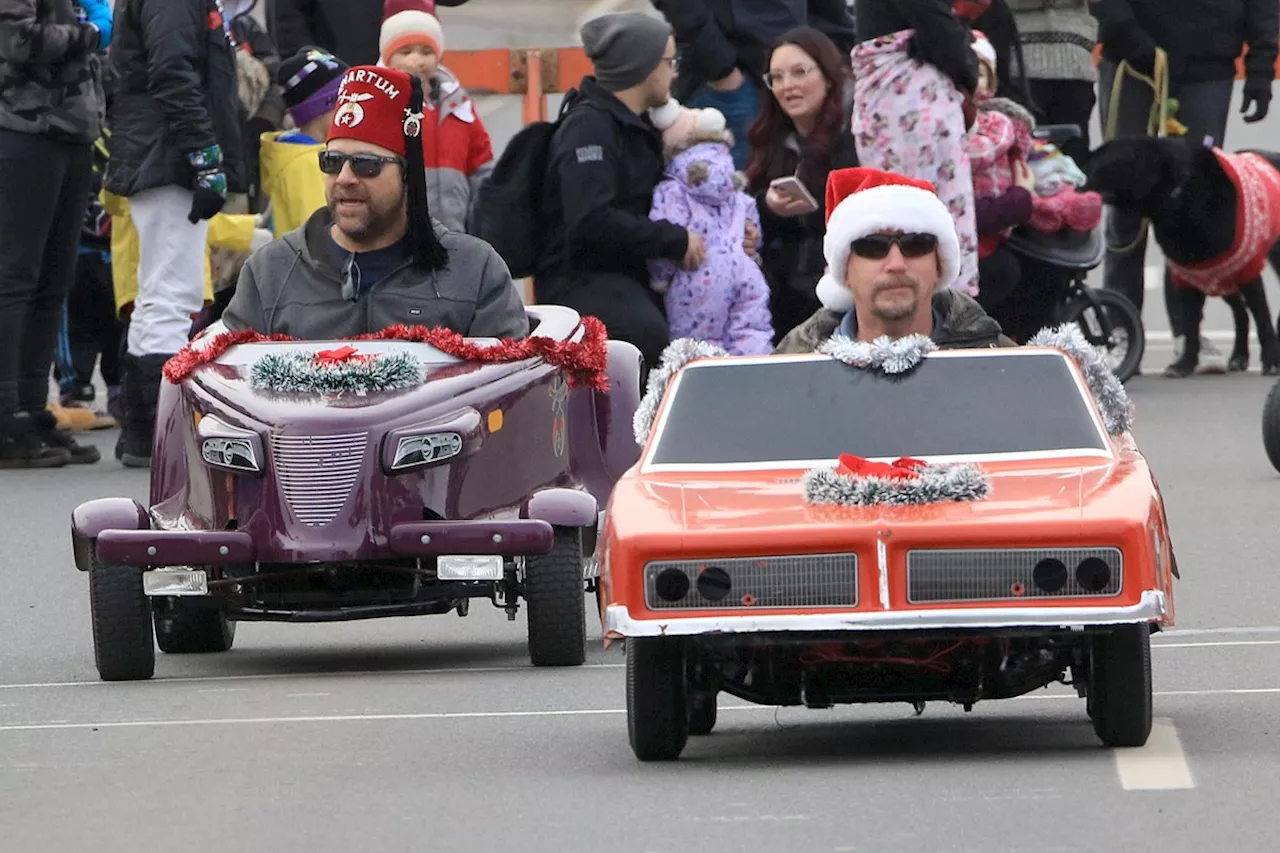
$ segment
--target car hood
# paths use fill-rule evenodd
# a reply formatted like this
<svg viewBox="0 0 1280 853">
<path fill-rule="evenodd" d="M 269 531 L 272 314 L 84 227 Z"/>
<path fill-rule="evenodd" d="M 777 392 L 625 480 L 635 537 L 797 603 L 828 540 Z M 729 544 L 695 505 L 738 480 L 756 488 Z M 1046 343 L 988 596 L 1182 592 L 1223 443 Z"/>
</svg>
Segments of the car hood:
<svg viewBox="0 0 1280 853">
<path fill-rule="evenodd" d="M 732 541 L 765 541 L 822 540 L 837 546 L 843 539 L 879 535 L 890 529 L 900 536 L 927 535 L 931 540 L 941 536 L 958 543 L 972 537 L 989 538 L 994 528 L 1015 535 L 1053 528 L 1059 532 L 1074 525 L 1082 529 L 1091 517 L 1125 517 L 1146 502 L 1134 499 L 1141 484 L 1136 460 L 1092 460 L 1086 462 L 984 466 L 991 488 L 983 500 L 897 507 L 892 506 L 860 507 L 809 504 L 804 497 L 799 472 L 752 472 L 734 476 L 691 474 L 646 475 L 630 482 L 630 494 L 617 493 L 611 514 L 625 530 L 628 514 L 645 527 L 653 535 Z"/>
<path fill-rule="evenodd" d="M 302 392 L 282 392 L 255 387 L 252 381 L 253 364 L 251 359 L 221 361 L 205 365 L 194 373 L 189 381 L 200 393 L 215 400 L 219 409 L 236 411 L 265 426 L 287 432 L 388 423 L 453 401 L 481 397 L 499 397 L 508 390 L 506 380 L 530 367 L 526 362 L 485 364 L 454 359 L 426 358 L 421 360 L 423 382 L 392 390 L 363 393 L 348 392 L 326 395 Z M 402 352 L 425 354 L 431 352 L 426 346 L 361 342 L 361 351 L 393 353 Z M 325 345 L 300 342 L 277 351 L 316 349 Z"/>
</svg>

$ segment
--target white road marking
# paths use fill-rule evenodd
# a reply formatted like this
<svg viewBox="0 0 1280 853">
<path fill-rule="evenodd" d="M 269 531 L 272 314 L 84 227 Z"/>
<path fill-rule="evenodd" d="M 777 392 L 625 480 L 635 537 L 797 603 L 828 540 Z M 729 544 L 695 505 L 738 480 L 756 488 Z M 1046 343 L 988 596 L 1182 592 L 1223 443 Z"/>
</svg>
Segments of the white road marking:
<svg viewBox="0 0 1280 853">
<path fill-rule="evenodd" d="M 1177 790 L 1194 788 L 1195 784 L 1175 727 L 1172 721 L 1165 719 L 1156 719 L 1153 723 L 1151 734 L 1146 744 L 1142 748 L 1113 750 L 1116 768 L 1122 787 L 1126 790 Z"/>
<path fill-rule="evenodd" d="M 624 708 L 605 709 L 566 709 L 456 712 L 422 712 L 387 714 L 308 715 L 243 718 L 133 720 L 90 722 L 49 721 L 0 725 L 0 733 L 8 732 L 64 729 L 98 729 L 263 724 L 359 722 L 472 719 L 541 718 L 624 715 Z M 1159 697 L 1229 695 L 1261 695 L 1280 694 L 1280 687 L 1264 688 L 1228 688 L 1196 690 L 1157 691 L 1152 695 Z M 721 705 L 718 712 L 777 712 L 775 705 Z M 1075 694 L 1058 693 L 1017 697 L 1009 701 L 1033 700 L 1048 701 L 1082 701 Z"/>
<path fill-rule="evenodd" d="M 199 689 L 197 693 L 221 693 L 244 692 L 248 692 L 249 688 L 247 687 L 233 687 L 231 688 L 209 688 Z"/>
<path fill-rule="evenodd" d="M 1280 645 L 1280 640 L 1244 640 L 1240 641 L 1219 641 L 1176 643 L 1151 643 L 1151 649 L 1159 649 L 1202 648 L 1232 647 L 1237 646 L 1263 646 Z"/>
<path fill-rule="evenodd" d="M 1280 634 L 1280 626 L 1247 626 L 1241 627 L 1204 628 L 1196 629 L 1173 629 L 1161 632 L 1158 636 L 1174 638 L 1197 636 L 1241 635 L 1262 634 Z"/>
<path fill-rule="evenodd" d="M 302 698 L 325 697 L 331 696 L 331 693 L 323 692 L 316 692 L 314 693 L 297 693 L 287 694 L 286 698 Z"/>
</svg>

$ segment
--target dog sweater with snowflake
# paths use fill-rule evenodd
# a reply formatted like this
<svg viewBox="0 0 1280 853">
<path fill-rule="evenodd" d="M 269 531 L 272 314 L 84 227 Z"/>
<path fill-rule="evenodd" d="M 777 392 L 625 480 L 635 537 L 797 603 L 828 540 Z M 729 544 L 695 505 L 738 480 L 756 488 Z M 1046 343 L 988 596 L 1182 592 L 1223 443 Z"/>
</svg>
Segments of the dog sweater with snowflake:
<svg viewBox="0 0 1280 853">
<path fill-rule="evenodd" d="M 1195 288 L 1212 297 L 1229 295 L 1260 275 L 1267 261 L 1268 252 L 1280 237 L 1280 173 L 1262 156 L 1251 153 L 1230 153 L 1214 148 L 1214 153 L 1237 192 L 1236 233 L 1231 247 L 1226 253 L 1208 261 L 1188 265 L 1168 264 L 1173 282 L 1178 286 Z"/>
</svg>

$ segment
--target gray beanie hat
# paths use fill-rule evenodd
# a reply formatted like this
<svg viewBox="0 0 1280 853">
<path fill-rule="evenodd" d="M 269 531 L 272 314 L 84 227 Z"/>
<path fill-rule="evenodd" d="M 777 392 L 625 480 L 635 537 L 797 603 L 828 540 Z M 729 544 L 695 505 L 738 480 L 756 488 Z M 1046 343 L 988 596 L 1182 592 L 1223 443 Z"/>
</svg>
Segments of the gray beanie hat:
<svg viewBox="0 0 1280 853">
<path fill-rule="evenodd" d="M 655 69 L 662 58 L 672 29 L 666 21 L 641 12 L 624 12 L 603 15 L 592 19 L 582 25 L 580 35 L 587 57 L 592 61 L 597 82 L 608 91 L 620 91 L 642 83 Z"/>
</svg>

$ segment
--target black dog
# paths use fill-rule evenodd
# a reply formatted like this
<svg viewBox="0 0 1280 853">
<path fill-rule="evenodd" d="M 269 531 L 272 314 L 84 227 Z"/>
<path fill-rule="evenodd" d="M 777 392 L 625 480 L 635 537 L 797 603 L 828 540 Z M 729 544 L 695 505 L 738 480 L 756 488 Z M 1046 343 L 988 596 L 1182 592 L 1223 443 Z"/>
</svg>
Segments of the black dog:
<svg viewBox="0 0 1280 853">
<path fill-rule="evenodd" d="M 1108 204 L 1150 219 L 1156 240 L 1167 258 L 1176 265 L 1201 265 L 1227 255 L 1236 243 L 1238 191 L 1211 148 L 1195 145 L 1187 139 L 1138 137 L 1120 139 L 1104 144 L 1091 154 L 1086 189 L 1099 192 Z M 1247 370 L 1249 359 L 1249 324 L 1246 309 L 1252 314 L 1258 333 L 1264 375 L 1280 375 L 1280 346 L 1260 275 L 1247 281 L 1226 283 L 1239 285 L 1222 296 L 1231 306 L 1235 324 L 1235 344 L 1228 364 L 1231 371 Z M 1186 345 L 1181 356 L 1166 368 L 1165 376 L 1184 377 L 1193 373 L 1198 364 L 1205 292 L 1190 286 L 1178 286 Z M 1268 261 L 1280 273 L 1280 241 L 1269 247 Z M 1280 154 L 1256 151 L 1275 169 L 1280 169 Z"/>
</svg>

